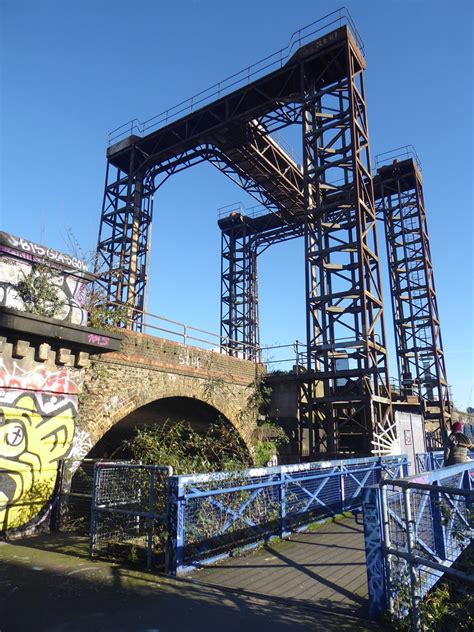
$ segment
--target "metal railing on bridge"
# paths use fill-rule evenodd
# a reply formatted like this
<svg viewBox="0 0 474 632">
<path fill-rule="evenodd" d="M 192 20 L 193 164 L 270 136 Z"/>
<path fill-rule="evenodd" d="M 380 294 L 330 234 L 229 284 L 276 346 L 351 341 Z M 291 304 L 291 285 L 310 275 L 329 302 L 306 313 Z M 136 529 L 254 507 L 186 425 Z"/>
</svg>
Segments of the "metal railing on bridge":
<svg viewBox="0 0 474 632">
<path fill-rule="evenodd" d="M 144 321 L 140 323 L 141 333 L 158 336 L 187 345 L 196 346 L 220 353 L 230 354 L 243 359 L 248 359 L 249 352 L 252 360 L 260 361 L 260 347 L 249 343 L 236 340 L 227 337 L 223 337 L 219 334 L 159 315 L 117 302 L 108 301 L 106 305 L 123 310 L 123 315 L 120 316 L 120 326 L 133 330 L 138 316 Z"/>
<path fill-rule="evenodd" d="M 400 480 L 384 481 L 379 485 L 367 488 L 364 494 L 364 525 L 369 594 L 369 614 L 372 619 L 380 618 L 387 609 L 398 619 L 411 615 L 414 630 L 424 629 L 419 607 L 422 599 L 443 575 L 474 583 L 473 575 L 451 567 L 471 542 L 474 524 L 472 515 L 474 462 L 464 464 L 451 466 Z"/>
<path fill-rule="evenodd" d="M 182 574 L 198 566 L 211 563 L 237 549 L 242 550 L 275 536 L 281 537 L 302 529 L 312 522 L 361 508 L 363 487 L 376 483 L 385 477 L 394 478 L 406 475 L 408 460 L 406 456 L 372 457 L 253 469 L 243 472 L 229 472 L 172 476 L 169 480 L 169 491 L 167 573 L 174 575 Z"/>
<path fill-rule="evenodd" d="M 416 454 L 416 471 L 419 473 L 436 470 L 440 469 L 444 467 L 444 451 L 432 451 L 430 452 L 420 453 Z M 468 455 L 471 460 L 474 460 L 474 452 L 468 450 Z"/>
</svg>

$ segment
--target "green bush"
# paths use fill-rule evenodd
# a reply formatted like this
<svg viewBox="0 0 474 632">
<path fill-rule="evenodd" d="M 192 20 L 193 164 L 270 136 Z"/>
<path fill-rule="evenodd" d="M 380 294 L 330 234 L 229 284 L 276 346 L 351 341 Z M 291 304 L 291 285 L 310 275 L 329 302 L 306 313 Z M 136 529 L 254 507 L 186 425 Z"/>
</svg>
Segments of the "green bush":
<svg viewBox="0 0 474 632">
<path fill-rule="evenodd" d="M 197 432 L 185 421 L 172 422 L 168 421 L 161 425 L 156 425 L 137 429 L 134 437 L 124 442 L 124 450 L 135 460 L 140 461 L 144 464 L 159 464 L 172 466 L 175 474 L 245 469 L 251 465 L 251 458 L 236 431 L 223 422 L 211 424 L 205 435 Z"/>
<path fill-rule="evenodd" d="M 25 310 L 30 313 L 50 318 L 56 317 L 64 306 L 64 302 L 60 297 L 59 290 L 55 282 L 58 275 L 48 266 L 44 264 L 33 263 L 29 274 L 23 274 L 23 278 L 17 283 L 16 290 L 18 295 L 23 303 Z"/>
</svg>

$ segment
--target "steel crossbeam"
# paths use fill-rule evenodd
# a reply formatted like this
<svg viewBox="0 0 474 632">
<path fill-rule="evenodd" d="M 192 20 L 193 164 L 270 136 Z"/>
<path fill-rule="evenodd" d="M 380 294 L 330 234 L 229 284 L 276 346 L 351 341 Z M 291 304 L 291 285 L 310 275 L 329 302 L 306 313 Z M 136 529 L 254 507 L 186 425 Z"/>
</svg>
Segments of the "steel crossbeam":
<svg viewBox="0 0 474 632">
<path fill-rule="evenodd" d="M 370 469 L 364 476 L 362 481 L 359 480 L 351 471 L 347 470 L 343 473 L 353 479 L 357 484 L 357 490 L 353 493 L 353 497 L 356 497 L 363 489 L 366 483 L 369 478 L 373 473 L 373 469 Z"/>
<path fill-rule="evenodd" d="M 240 506 L 237 511 L 231 508 L 226 506 L 220 502 L 209 496 L 207 501 L 212 505 L 227 515 L 232 517 L 233 520 L 226 520 L 221 530 L 221 533 L 225 533 L 237 520 L 242 520 L 249 526 L 254 527 L 258 527 L 254 521 L 243 515 L 243 513 L 247 507 L 255 498 L 258 495 L 263 491 L 261 487 L 253 492 L 249 498 Z M 190 492 L 200 496 L 202 494 L 201 490 L 191 488 Z"/>
<path fill-rule="evenodd" d="M 304 512 L 308 511 L 311 506 L 315 502 L 329 510 L 329 506 L 318 497 L 319 493 L 323 490 L 327 483 L 329 482 L 330 478 L 323 478 L 316 491 L 312 492 L 310 490 L 303 486 L 300 480 L 297 484 L 300 488 L 310 499 L 307 503 L 303 510 Z M 335 473 L 335 470 L 333 470 L 330 475 Z"/>
</svg>

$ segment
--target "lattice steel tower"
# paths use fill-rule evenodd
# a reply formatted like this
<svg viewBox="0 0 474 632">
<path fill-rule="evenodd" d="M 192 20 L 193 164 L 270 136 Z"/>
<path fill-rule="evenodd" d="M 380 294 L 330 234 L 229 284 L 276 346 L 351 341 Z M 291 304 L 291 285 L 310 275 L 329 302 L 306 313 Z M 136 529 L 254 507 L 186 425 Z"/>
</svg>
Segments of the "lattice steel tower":
<svg viewBox="0 0 474 632">
<path fill-rule="evenodd" d="M 378 207 L 384 219 L 387 245 L 399 379 L 404 392 L 418 394 L 423 405 L 427 431 L 431 433 L 433 447 L 442 447 L 447 435 L 452 412 L 444 356 L 424 201 L 422 179 L 418 160 L 416 154 L 404 160 L 395 160 L 392 164 L 379 168 L 380 195 Z"/>
<path fill-rule="evenodd" d="M 363 75 L 365 63 L 355 28 L 339 11 L 295 34 L 289 46 L 184 104 L 142 124 L 137 123 L 116 132 L 108 152 L 108 168 L 99 240 L 97 271 L 103 271 L 100 280 L 110 300 L 129 306 L 130 325 L 140 329 L 144 304 L 153 198 L 161 184 L 174 173 L 207 159 L 266 207 L 268 214 L 258 218 L 223 222 L 222 336 L 231 352 L 254 358 L 258 335 L 258 303 L 256 293 L 256 257 L 260 248 L 304 233 L 308 366 L 301 379 L 301 417 L 310 434 L 310 452 L 367 453 L 388 451 L 394 438 L 385 337 L 365 95 Z M 292 124 L 300 127 L 300 166 L 275 140 L 273 133 Z"/>
</svg>

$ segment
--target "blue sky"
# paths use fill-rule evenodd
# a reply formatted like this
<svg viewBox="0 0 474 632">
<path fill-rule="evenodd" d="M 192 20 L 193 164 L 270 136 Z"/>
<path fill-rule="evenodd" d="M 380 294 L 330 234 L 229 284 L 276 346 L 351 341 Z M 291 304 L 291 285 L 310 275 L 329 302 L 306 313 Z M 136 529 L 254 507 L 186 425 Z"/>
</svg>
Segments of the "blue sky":
<svg viewBox="0 0 474 632">
<path fill-rule="evenodd" d="M 174 0 L 104 0 L 36 1 L 1 0 L 1 195 L 1 229 L 65 250 L 66 226 L 70 228 L 85 250 L 95 247 L 104 184 L 107 132 L 134 117 L 145 120 L 286 45 L 293 31 L 340 7 L 339 2 L 288 0 Z M 360 1 L 345 2 L 365 43 L 367 100 L 373 154 L 413 143 L 422 161 L 425 197 L 449 381 L 458 407 L 474 406 L 473 375 L 473 144 L 472 111 L 473 14 L 471 1 L 454 0 Z M 201 165 L 174 177 L 156 196 L 149 292 L 149 310 L 217 332 L 219 327 L 220 235 L 216 221 L 218 208 L 234 202 L 253 203 L 239 189 L 209 165 Z M 299 241 L 275 246 L 261 257 L 259 270 L 262 341 L 268 344 L 285 343 L 304 338 L 303 244 Z M 389 297 L 385 283 L 387 329 L 391 337 Z M 392 351 L 391 372 L 396 374 Z"/>
</svg>

